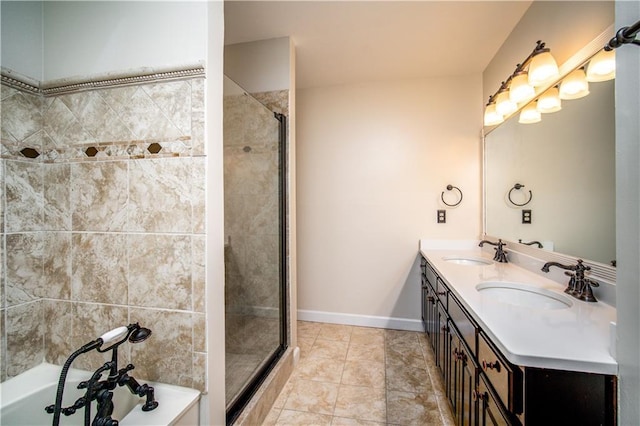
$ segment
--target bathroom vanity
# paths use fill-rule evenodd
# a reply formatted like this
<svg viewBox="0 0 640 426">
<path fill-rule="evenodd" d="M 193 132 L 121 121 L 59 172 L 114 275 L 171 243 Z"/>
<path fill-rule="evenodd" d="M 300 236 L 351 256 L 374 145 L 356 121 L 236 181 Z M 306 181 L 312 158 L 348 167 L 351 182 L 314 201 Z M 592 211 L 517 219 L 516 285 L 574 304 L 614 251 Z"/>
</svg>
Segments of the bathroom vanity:
<svg viewBox="0 0 640 426">
<path fill-rule="evenodd" d="M 451 250 L 437 250 L 421 248 L 422 321 L 458 425 L 616 425 L 616 382 L 617 364 L 609 350 L 609 323 L 615 320 L 615 308 L 601 302 L 593 303 L 583 302 L 565 295 L 563 285 L 516 265 L 493 262 L 488 254 L 479 249 Z"/>
</svg>

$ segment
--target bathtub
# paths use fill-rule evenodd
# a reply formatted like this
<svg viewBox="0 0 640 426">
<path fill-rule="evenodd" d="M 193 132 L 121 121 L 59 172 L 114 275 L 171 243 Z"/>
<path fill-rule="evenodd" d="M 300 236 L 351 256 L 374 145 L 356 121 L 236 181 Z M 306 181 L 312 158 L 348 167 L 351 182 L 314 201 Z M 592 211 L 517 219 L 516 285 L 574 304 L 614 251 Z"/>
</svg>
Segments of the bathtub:
<svg viewBox="0 0 640 426">
<path fill-rule="evenodd" d="M 45 407 L 55 402 L 56 389 L 61 367 L 44 363 L 32 369 L 0 384 L 0 425 L 7 426 L 13 425 L 44 426 L 52 425 L 53 415 L 46 413 Z M 155 398 L 160 404 L 154 411 L 144 412 L 140 409 L 145 400 L 134 395 L 125 387 L 117 387 L 114 391 L 114 412 L 111 417 L 118 420 L 122 426 L 131 425 L 140 426 L 144 425 L 191 426 L 199 424 L 199 404 L 200 392 L 193 389 L 160 383 L 148 382 L 155 390 Z M 76 388 L 79 382 L 90 378 L 92 373 L 80 370 L 70 369 L 67 377 L 63 400 L 63 407 L 73 404 L 85 392 Z M 84 408 L 69 416 L 61 415 L 60 425 L 84 425 Z M 95 400 L 91 409 L 92 420 L 96 413 Z M 140 380 L 141 384 L 146 382 Z"/>
</svg>

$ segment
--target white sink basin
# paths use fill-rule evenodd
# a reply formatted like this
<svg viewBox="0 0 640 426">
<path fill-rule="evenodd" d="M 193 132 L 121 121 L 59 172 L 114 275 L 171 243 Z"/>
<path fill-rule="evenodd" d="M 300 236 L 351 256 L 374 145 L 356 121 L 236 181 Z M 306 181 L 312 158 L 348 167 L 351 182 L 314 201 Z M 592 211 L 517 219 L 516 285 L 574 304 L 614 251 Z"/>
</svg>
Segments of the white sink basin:
<svg viewBox="0 0 640 426">
<path fill-rule="evenodd" d="M 456 256 L 449 256 L 443 258 L 444 261 L 461 265 L 474 266 L 483 266 L 490 265 L 494 262 L 480 257 Z"/>
<path fill-rule="evenodd" d="M 496 282 L 484 282 L 477 285 L 476 289 L 483 296 L 494 301 L 517 306 L 547 310 L 563 309 L 571 307 L 573 303 L 570 298 L 558 293 L 545 289 L 521 283 L 505 282 L 494 281 Z"/>
</svg>

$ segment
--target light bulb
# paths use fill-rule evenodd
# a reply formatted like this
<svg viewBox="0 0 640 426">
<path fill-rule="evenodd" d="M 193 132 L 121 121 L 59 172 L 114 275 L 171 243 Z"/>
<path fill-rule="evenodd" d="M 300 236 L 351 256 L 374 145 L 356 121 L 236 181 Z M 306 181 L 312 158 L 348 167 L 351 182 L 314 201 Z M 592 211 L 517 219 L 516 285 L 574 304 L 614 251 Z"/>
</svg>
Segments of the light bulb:
<svg viewBox="0 0 640 426">
<path fill-rule="evenodd" d="M 610 80 L 615 78 L 615 70 L 616 66 L 615 61 L 615 53 L 613 50 L 607 51 L 603 49 L 595 55 L 590 61 L 587 68 L 586 77 L 587 81 L 592 82 L 600 82 Z"/>
<path fill-rule="evenodd" d="M 560 99 L 569 100 L 581 98 L 589 94 L 589 88 L 585 73 L 583 69 L 576 69 L 565 77 L 560 85 L 559 94 Z"/>
<path fill-rule="evenodd" d="M 537 102 L 532 102 L 523 109 L 520 114 L 519 119 L 519 123 L 525 124 L 529 124 L 536 123 L 541 121 L 541 113 L 537 109 Z"/>
<path fill-rule="evenodd" d="M 525 71 L 517 74 L 512 80 L 511 83 L 509 93 L 511 101 L 515 103 L 520 103 L 534 96 L 535 94 L 535 90 L 528 82 L 528 75 Z"/>
<path fill-rule="evenodd" d="M 512 113 L 517 110 L 517 104 L 511 101 L 508 90 L 499 93 L 496 99 L 496 104 L 495 102 L 497 112 L 504 117 Z"/>
<path fill-rule="evenodd" d="M 542 113 L 548 113 L 555 112 L 561 110 L 561 101 L 559 97 L 558 87 L 552 87 L 545 92 L 538 100 L 537 105 L 537 110 Z"/>
<path fill-rule="evenodd" d="M 496 111 L 496 105 L 492 103 L 486 107 L 484 117 L 484 126 L 491 126 L 499 124 L 504 121 L 503 116 Z"/>
<path fill-rule="evenodd" d="M 559 70 L 555 60 L 549 51 L 544 51 L 534 56 L 531 60 L 528 71 L 528 80 L 529 84 L 535 87 L 540 86 L 559 76 Z"/>
</svg>

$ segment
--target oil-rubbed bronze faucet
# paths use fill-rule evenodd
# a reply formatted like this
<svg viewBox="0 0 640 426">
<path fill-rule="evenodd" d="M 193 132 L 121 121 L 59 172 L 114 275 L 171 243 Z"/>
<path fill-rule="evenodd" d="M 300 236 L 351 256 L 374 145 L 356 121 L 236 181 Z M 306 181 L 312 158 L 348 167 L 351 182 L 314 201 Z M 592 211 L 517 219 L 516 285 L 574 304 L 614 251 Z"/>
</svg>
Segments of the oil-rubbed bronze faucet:
<svg viewBox="0 0 640 426">
<path fill-rule="evenodd" d="M 487 240 L 483 240 L 479 242 L 479 247 L 483 247 L 485 243 L 492 245 L 497 246 L 494 250 L 496 251 L 493 260 L 500 263 L 509 263 L 506 256 L 507 252 L 503 250 L 503 247 L 506 246 L 506 242 L 504 244 L 500 238 L 497 243 L 492 242 Z"/>
<path fill-rule="evenodd" d="M 539 241 L 523 242 L 521 238 L 520 240 L 519 238 L 518 243 L 525 245 L 529 245 L 530 246 L 535 245 L 539 248 L 541 249 L 544 248 L 542 244 Z"/>
<path fill-rule="evenodd" d="M 565 275 L 569 276 L 570 280 L 564 292 L 580 300 L 588 302 L 597 302 L 597 300 L 593 294 L 592 287 L 598 287 L 599 283 L 598 282 L 585 277 L 585 271 L 591 270 L 590 266 L 585 266 L 582 259 L 578 259 L 576 265 L 564 265 L 557 262 L 549 262 L 545 263 L 541 270 L 546 273 L 548 273 L 551 266 L 555 266 L 570 271 L 575 271 L 575 273 L 565 272 Z"/>
</svg>

